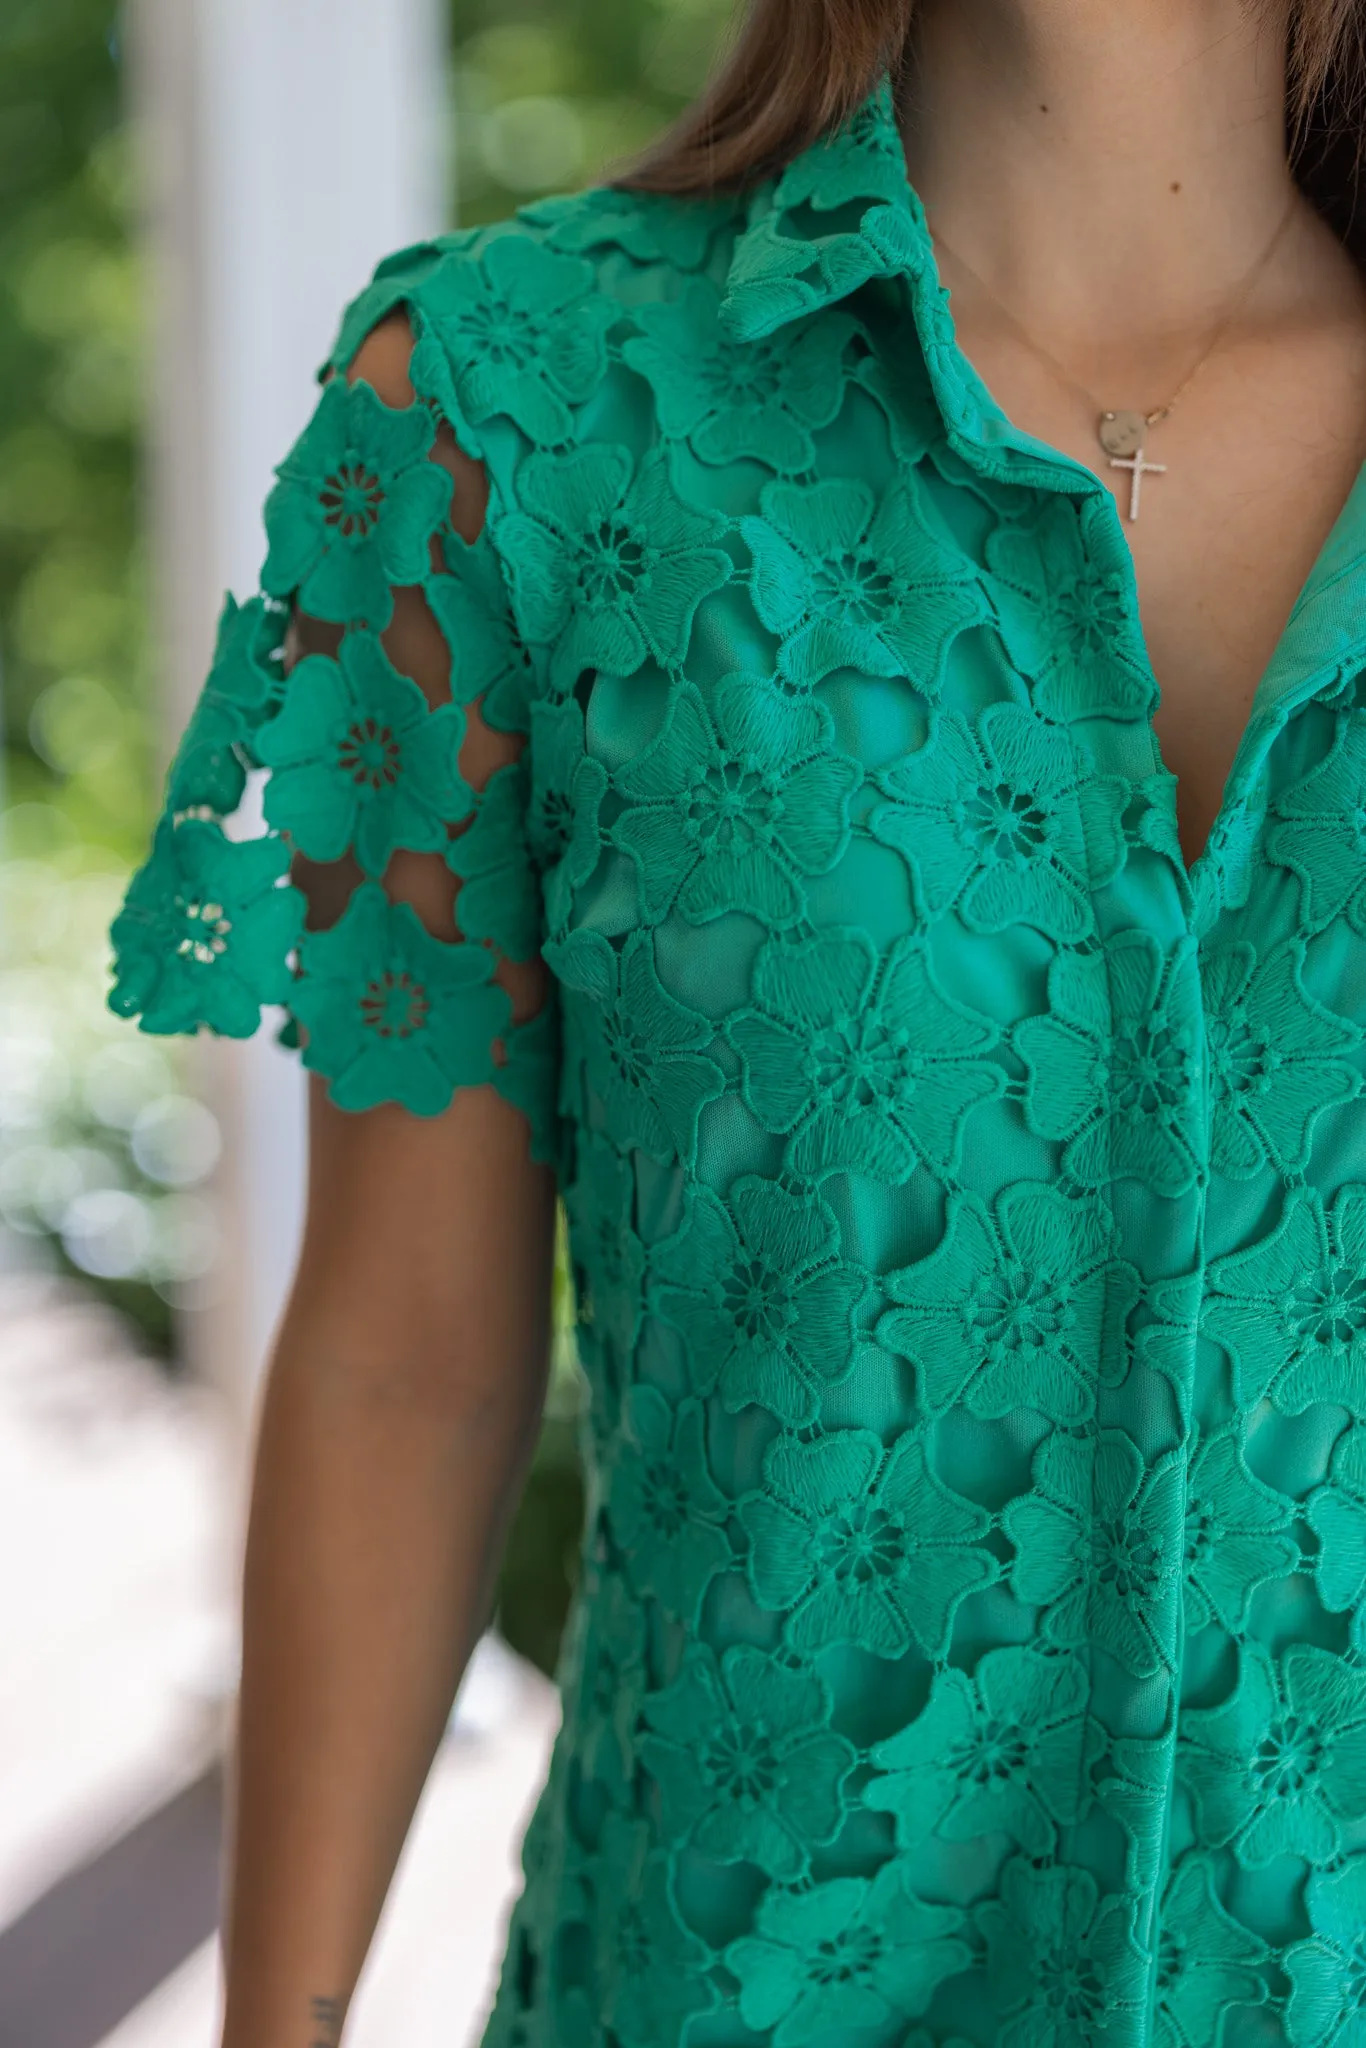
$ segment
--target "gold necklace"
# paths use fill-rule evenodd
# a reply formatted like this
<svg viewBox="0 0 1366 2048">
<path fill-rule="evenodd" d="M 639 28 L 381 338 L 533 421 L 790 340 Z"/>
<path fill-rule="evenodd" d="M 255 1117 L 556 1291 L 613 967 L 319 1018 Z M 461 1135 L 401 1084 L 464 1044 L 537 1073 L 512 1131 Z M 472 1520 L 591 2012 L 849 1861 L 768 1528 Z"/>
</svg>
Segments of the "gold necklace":
<svg viewBox="0 0 1366 2048">
<path fill-rule="evenodd" d="M 1147 461 L 1145 453 L 1148 431 L 1166 419 L 1208 362 L 1273 257 L 1296 210 L 1298 191 L 1292 189 L 1290 200 L 1268 244 L 1241 283 L 1194 364 L 1170 398 L 1151 410 L 1107 408 L 1034 338 L 980 275 L 933 230 L 931 239 L 984 292 L 1025 346 L 1088 404 L 1096 418 L 1097 437 L 1113 468 L 1130 472 L 1128 518 L 1138 520 L 1143 476 L 1166 473 L 1167 464 Z"/>
</svg>

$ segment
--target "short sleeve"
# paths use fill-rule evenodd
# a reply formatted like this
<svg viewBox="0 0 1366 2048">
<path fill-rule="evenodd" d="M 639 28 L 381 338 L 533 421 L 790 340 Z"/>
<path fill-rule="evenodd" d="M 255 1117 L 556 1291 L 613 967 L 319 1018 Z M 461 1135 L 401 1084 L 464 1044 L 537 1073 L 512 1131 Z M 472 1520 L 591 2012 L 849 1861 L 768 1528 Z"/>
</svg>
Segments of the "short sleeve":
<svg viewBox="0 0 1366 2048">
<path fill-rule="evenodd" d="M 110 930 L 115 959 L 109 1006 L 150 1033 L 254 1034 L 270 1005 L 287 1011 L 278 1037 L 326 1080 L 332 1101 L 349 1111 L 394 1101 L 423 1116 L 439 1114 L 459 1088 L 490 1083 L 528 1116 L 537 1157 L 554 1157 L 554 1004 L 516 1022 L 503 963 L 530 960 L 542 945 L 542 896 L 527 837 L 528 766 L 513 743 L 480 788 L 465 780 L 462 749 L 474 717 L 493 732 L 524 737 L 530 729 L 528 667 L 512 620 L 502 565 L 485 530 L 470 545 L 451 528 L 452 474 L 433 457 L 443 414 L 428 396 L 395 409 L 366 382 L 331 375 L 301 436 L 280 466 L 263 514 L 267 546 L 257 594 L 225 600 L 212 665 L 174 755 L 151 843 Z M 449 692 L 424 688 L 394 664 L 386 637 L 399 588 L 418 587 L 449 655 Z M 451 875 L 455 935 L 438 937 L 385 883 L 396 854 L 437 856 Z M 325 929 L 311 925 L 295 859 L 337 865 L 345 907 Z M 344 368 L 369 327 L 403 292 L 399 266 L 348 313 L 333 364 Z M 294 608 L 332 627 L 329 653 L 309 652 L 286 672 L 284 640 Z"/>
</svg>

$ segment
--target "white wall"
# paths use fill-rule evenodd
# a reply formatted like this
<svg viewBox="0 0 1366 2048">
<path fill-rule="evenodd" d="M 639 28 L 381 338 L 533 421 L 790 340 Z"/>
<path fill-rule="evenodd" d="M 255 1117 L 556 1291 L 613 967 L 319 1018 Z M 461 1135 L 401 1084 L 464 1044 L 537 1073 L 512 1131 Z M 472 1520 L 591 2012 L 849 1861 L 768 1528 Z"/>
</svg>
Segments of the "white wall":
<svg viewBox="0 0 1366 2048">
<path fill-rule="evenodd" d="M 205 672 L 223 589 L 252 593 L 265 549 L 260 512 L 272 475 L 317 400 L 313 372 L 329 346 L 343 305 L 366 281 L 379 256 L 444 226 L 445 0 L 132 0 L 132 68 L 149 174 L 148 230 L 154 312 L 151 480 L 169 754 Z M 228 1245 L 216 1304 L 195 1322 L 196 1366 L 227 1389 L 243 1424 L 292 1270 L 301 1214 L 305 1142 L 303 1074 L 265 1033 L 257 1041 L 203 1043 L 204 1086 L 225 1127 L 227 1146 L 219 1187 Z"/>
</svg>

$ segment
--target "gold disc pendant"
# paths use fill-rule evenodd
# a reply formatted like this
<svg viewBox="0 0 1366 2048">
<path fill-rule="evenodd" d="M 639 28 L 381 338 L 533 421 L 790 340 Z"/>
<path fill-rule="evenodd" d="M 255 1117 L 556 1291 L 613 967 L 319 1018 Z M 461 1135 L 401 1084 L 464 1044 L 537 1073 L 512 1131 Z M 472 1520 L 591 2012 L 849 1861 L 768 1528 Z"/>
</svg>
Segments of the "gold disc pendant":
<svg viewBox="0 0 1366 2048">
<path fill-rule="evenodd" d="M 1134 456 L 1143 445 L 1148 431 L 1148 423 L 1143 413 L 1133 410 L 1124 409 L 1103 411 L 1097 424 L 1098 439 L 1108 456 L 1124 458 Z"/>
</svg>

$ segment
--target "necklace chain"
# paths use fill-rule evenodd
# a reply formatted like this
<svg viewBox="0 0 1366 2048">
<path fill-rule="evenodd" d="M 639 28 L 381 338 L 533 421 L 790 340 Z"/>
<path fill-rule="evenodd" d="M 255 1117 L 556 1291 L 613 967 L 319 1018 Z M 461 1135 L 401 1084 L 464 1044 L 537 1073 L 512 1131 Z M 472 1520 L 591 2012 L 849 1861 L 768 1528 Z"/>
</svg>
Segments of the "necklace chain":
<svg viewBox="0 0 1366 2048">
<path fill-rule="evenodd" d="M 932 228 L 934 245 L 983 291 L 1024 345 L 1068 387 L 1087 402 L 1096 417 L 1098 437 L 1112 464 L 1132 471 L 1130 518 L 1136 518 L 1141 477 L 1145 473 L 1160 473 L 1166 466 L 1143 463 L 1145 432 L 1165 420 L 1191 387 L 1228 332 L 1278 248 L 1296 210 L 1299 191 L 1293 187 L 1288 202 L 1264 250 L 1240 282 L 1191 369 L 1166 401 L 1151 410 L 1126 413 L 1107 407 L 1048 350 L 1029 331 L 979 273 Z"/>
</svg>

